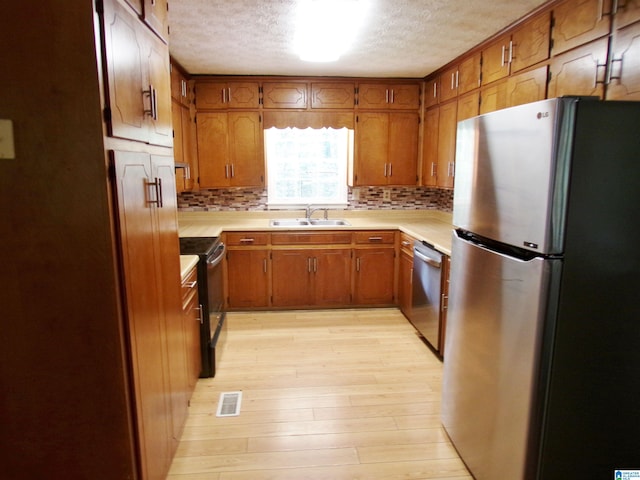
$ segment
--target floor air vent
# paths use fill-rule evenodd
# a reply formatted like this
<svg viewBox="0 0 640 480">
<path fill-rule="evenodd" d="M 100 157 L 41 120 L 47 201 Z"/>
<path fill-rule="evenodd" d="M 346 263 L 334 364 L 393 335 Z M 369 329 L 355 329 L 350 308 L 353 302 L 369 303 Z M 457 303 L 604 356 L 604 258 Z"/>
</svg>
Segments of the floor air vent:
<svg viewBox="0 0 640 480">
<path fill-rule="evenodd" d="M 242 396 L 242 391 L 236 391 L 234 392 L 222 392 L 220 395 L 216 416 L 218 417 L 237 416 L 239 415 L 240 411 Z"/>
</svg>

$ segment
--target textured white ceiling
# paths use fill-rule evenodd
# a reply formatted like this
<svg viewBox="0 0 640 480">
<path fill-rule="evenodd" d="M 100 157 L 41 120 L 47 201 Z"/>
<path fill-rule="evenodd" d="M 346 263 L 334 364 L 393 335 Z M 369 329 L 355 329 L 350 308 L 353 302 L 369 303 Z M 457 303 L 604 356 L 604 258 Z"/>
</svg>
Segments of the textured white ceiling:
<svg viewBox="0 0 640 480">
<path fill-rule="evenodd" d="M 190 74 L 339 76 L 388 77 L 424 77 L 539 6 L 547 0 L 371 0 L 366 23 L 357 37 L 351 50 L 334 63 L 310 63 L 299 60 L 293 50 L 292 41 L 295 29 L 295 13 L 298 0 L 172 0 L 170 4 L 170 53 Z"/>
</svg>

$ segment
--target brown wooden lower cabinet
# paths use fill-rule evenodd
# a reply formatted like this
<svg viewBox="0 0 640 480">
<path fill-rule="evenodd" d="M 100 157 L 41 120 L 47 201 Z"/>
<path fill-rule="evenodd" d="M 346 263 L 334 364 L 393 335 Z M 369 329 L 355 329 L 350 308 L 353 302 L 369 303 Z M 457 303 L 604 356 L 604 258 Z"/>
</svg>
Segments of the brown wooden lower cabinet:
<svg viewBox="0 0 640 480">
<path fill-rule="evenodd" d="M 398 304 L 403 314 L 408 318 L 410 318 L 412 303 L 412 294 L 413 254 L 413 245 L 416 239 L 402 231 L 400 234 L 400 254 L 399 267 L 398 290 Z"/>
<path fill-rule="evenodd" d="M 263 248 L 259 249 L 241 249 L 229 248 L 227 255 L 227 287 L 228 291 L 227 300 L 228 307 L 232 309 L 243 308 L 257 308 L 269 306 L 269 277 L 270 271 L 269 250 Z"/>
<path fill-rule="evenodd" d="M 349 305 L 351 301 L 350 285 L 351 249 L 347 248 L 336 249 L 317 247 L 310 249 L 285 249 L 272 251 L 273 289 L 273 307 L 337 306 Z"/>
<path fill-rule="evenodd" d="M 355 250 L 355 257 L 356 263 L 354 283 L 354 303 L 358 305 L 390 305 L 394 303 L 393 277 L 394 273 L 395 252 L 394 248 L 388 247 L 378 247 L 376 248 L 363 248 Z"/>
</svg>

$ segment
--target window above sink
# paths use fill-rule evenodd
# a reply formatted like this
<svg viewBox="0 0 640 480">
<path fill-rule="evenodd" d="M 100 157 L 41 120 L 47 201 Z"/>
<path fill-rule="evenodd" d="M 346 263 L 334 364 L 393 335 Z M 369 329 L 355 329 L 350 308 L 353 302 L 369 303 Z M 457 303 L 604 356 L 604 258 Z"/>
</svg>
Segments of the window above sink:
<svg viewBox="0 0 640 480">
<path fill-rule="evenodd" d="M 353 152 L 353 130 L 345 128 L 338 129 L 328 128 L 287 128 L 281 129 L 273 127 L 265 130 L 265 146 L 268 180 L 268 202 L 270 206 L 296 206 L 310 204 L 318 204 L 336 206 L 346 205 L 348 200 L 347 171 L 349 157 Z"/>
</svg>

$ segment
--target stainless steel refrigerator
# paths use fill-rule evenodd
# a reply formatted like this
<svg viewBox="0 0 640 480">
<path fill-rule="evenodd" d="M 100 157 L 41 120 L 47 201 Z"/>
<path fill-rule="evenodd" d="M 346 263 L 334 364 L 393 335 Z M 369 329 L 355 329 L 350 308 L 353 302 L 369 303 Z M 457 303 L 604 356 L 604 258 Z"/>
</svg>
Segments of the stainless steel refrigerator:
<svg viewBox="0 0 640 480">
<path fill-rule="evenodd" d="M 558 479 L 614 479 L 617 470 L 640 471 L 640 102 L 604 102 L 592 99 L 560 98 L 523 105 L 469 119 L 458 123 L 449 309 L 446 333 L 442 406 L 442 424 L 471 473 L 479 480 Z"/>
</svg>

